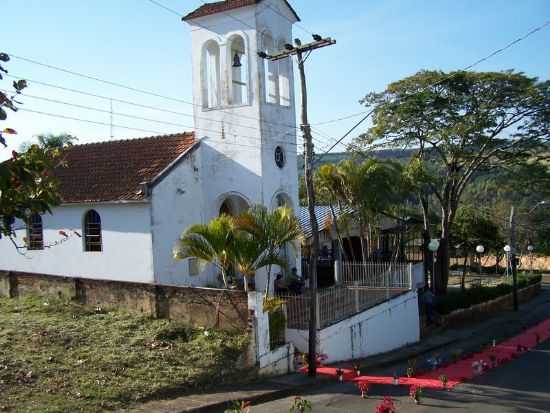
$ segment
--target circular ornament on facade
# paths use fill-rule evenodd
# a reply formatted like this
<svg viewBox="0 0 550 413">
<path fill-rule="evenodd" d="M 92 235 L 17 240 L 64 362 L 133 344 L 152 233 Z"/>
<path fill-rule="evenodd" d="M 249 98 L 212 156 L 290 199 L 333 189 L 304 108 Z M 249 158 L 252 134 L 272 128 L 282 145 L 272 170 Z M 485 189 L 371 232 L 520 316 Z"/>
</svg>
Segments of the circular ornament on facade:
<svg viewBox="0 0 550 413">
<path fill-rule="evenodd" d="M 283 148 L 281 146 L 277 146 L 275 149 L 275 162 L 278 167 L 282 169 L 284 167 L 285 163 L 285 156 Z"/>
</svg>

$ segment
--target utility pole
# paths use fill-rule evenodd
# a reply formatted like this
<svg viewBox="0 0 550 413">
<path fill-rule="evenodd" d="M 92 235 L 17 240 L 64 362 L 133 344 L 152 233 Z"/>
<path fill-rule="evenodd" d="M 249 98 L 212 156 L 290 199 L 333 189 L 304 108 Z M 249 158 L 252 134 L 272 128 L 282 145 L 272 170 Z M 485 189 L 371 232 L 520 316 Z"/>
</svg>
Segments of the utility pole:
<svg viewBox="0 0 550 413">
<path fill-rule="evenodd" d="M 315 197 L 313 181 L 313 163 L 314 151 L 310 126 L 308 120 L 308 114 L 307 87 L 305 69 L 305 62 L 313 50 L 333 45 L 337 42 L 330 38 L 323 38 L 318 35 L 313 35 L 314 41 L 303 45 L 299 39 L 295 39 L 295 45 L 285 44 L 285 50 L 269 56 L 264 52 L 258 53 L 261 58 L 273 61 L 297 56 L 301 85 L 301 101 L 302 107 L 300 128 L 303 134 L 304 146 L 304 173 L 308 203 L 308 208 L 313 239 L 308 266 L 309 274 L 310 309 L 308 343 L 308 374 L 311 378 L 316 376 L 317 330 L 317 265 L 319 250 L 319 241 L 318 224 L 315 213 Z"/>
<path fill-rule="evenodd" d="M 513 305 L 514 311 L 518 312 L 517 282 L 517 272 L 516 249 L 516 239 L 515 228 L 516 224 L 515 219 L 516 219 L 515 212 L 515 207 L 513 206 L 511 207 L 510 222 L 510 254 L 511 266 L 513 282 Z"/>
</svg>

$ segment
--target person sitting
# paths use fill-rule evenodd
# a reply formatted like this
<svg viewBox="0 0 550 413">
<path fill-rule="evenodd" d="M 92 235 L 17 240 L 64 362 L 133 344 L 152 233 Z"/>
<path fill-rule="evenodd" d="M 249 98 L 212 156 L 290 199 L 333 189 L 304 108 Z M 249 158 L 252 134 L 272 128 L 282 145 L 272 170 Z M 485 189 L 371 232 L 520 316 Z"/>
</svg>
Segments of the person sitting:
<svg viewBox="0 0 550 413">
<path fill-rule="evenodd" d="M 283 278 L 283 274 L 279 273 L 276 276 L 274 283 L 275 294 L 280 294 L 288 291 L 286 283 L 285 283 Z"/>
<path fill-rule="evenodd" d="M 288 277 L 288 289 L 292 292 L 296 294 L 301 294 L 304 286 L 304 282 L 298 274 L 297 271 L 296 267 L 293 267 L 289 276 Z"/>
</svg>

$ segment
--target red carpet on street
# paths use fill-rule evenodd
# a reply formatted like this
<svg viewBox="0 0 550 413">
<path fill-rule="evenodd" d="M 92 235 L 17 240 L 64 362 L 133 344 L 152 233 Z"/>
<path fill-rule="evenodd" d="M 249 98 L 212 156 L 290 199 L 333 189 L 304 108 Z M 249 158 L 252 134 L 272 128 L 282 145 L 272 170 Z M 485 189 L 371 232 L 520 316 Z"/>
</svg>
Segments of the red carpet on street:
<svg viewBox="0 0 550 413">
<path fill-rule="evenodd" d="M 527 351 L 550 338 L 550 319 L 537 325 L 512 338 L 487 348 L 482 351 L 469 355 L 458 361 L 445 366 L 441 366 L 431 371 L 418 374 L 414 377 L 397 377 L 397 385 L 413 386 L 421 388 L 444 389 L 444 384 L 440 378 L 444 375 L 447 379 L 446 387 L 450 389 L 463 382 L 470 380 L 476 376 L 520 356 Z M 352 381 L 360 385 L 380 384 L 395 385 L 395 377 L 371 376 L 356 376 L 354 369 L 341 369 L 330 367 L 320 366 L 317 370 L 318 374 L 338 378 L 339 372 L 343 381 Z M 307 368 L 302 368 L 301 372 L 307 372 Z"/>
</svg>

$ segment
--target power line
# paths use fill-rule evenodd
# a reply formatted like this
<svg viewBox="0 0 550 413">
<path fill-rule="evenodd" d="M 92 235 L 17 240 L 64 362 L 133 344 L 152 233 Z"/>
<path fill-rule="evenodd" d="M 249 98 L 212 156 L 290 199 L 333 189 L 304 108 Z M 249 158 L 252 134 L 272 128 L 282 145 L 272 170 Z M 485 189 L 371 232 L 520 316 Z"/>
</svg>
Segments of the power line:
<svg viewBox="0 0 550 413">
<path fill-rule="evenodd" d="M 314 165 L 316 164 L 325 156 L 330 152 L 347 137 L 365 121 L 368 119 L 375 110 L 376 109 L 373 109 L 370 111 L 358 122 L 340 138 L 326 151 L 314 160 Z"/>
<path fill-rule="evenodd" d="M 96 121 L 60 114 L 35 110 L 26 108 L 20 108 L 17 110 L 21 111 L 38 114 L 51 117 L 87 123 L 105 126 L 111 126 L 124 129 L 137 131 L 156 134 L 157 135 L 164 135 L 167 133 L 154 130 L 131 127 L 123 125 L 107 123 L 107 122 Z M 223 140 L 215 140 L 207 137 L 205 140 L 207 141 L 229 145 L 237 146 L 241 148 L 249 148 L 258 149 L 258 146 L 253 145 L 249 145 L 238 143 L 230 142 Z M 291 153 L 296 153 L 296 151 L 292 149 Z"/>
<path fill-rule="evenodd" d="M 470 65 L 463 69 L 463 71 L 466 71 L 498 54 L 499 54 L 510 48 L 516 44 L 526 39 L 531 36 L 537 32 L 542 30 L 550 25 L 550 19 L 544 23 L 544 24 L 533 29 L 524 35 L 514 40 L 505 46 L 493 52 L 486 57 L 482 58 Z"/>
<path fill-rule="evenodd" d="M 145 0 L 169 12 L 178 16 L 178 17 L 182 17 L 184 15 L 177 11 L 168 7 L 161 3 L 154 0 Z"/>
<path fill-rule="evenodd" d="M 184 112 L 175 111 L 148 105 L 138 103 L 122 99 L 115 98 L 110 96 L 100 95 L 80 90 L 35 80 L 24 77 L 13 75 L 5 75 L 8 77 L 16 79 L 24 79 L 31 83 L 39 84 L 40 85 L 83 95 L 105 100 L 142 108 L 177 115 L 204 120 L 206 120 L 226 125 L 233 125 L 239 127 L 261 131 L 261 129 L 257 127 L 240 124 L 228 121 L 209 118 L 198 116 Z M 30 95 L 25 95 L 30 97 Z"/>
<path fill-rule="evenodd" d="M 63 68 L 25 57 L 7 53 L 10 57 L 33 64 L 48 68 L 49 69 L 58 71 L 69 74 L 73 76 L 79 77 L 116 87 L 132 91 L 138 93 L 189 105 L 202 108 L 202 106 L 186 100 L 160 94 L 159 93 L 142 89 L 109 80 Z M 219 109 L 220 112 L 226 113 L 232 116 L 244 118 L 278 126 L 281 126 L 293 129 L 299 129 L 295 126 L 261 120 L 257 118 L 245 115 L 228 112 L 227 110 Z"/>
<path fill-rule="evenodd" d="M 225 133 L 217 130 L 202 128 L 197 128 L 190 125 L 160 120 L 124 113 L 99 108 L 50 98 L 34 95 L 30 95 L 25 93 L 21 93 L 21 96 L 29 97 L 30 98 L 77 108 L 113 115 L 160 124 L 185 128 L 193 130 L 201 130 L 206 132 L 215 133 L 223 136 Z M 252 140 L 262 141 L 262 137 L 242 135 L 238 134 L 240 138 L 244 138 Z M 291 134 L 287 133 L 270 138 L 272 141 L 285 144 L 290 142 L 273 139 L 274 137 L 287 136 Z M 4 89 L 0 89 L 0 91 L 10 92 Z"/>
<path fill-rule="evenodd" d="M 537 32 L 542 30 L 550 25 L 550 19 L 543 24 L 534 28 L 522 36 L 514 40 L 503 47 L 494 51 L 488 55 L 482 58 L 460 70 L 461 71 L 466 71 L 495 56 L 505 51 L 506 50 L 531 36 Z M 321 159 L 345 139 L 352 132 L 367 119 L 371 116 L 375 109 L 372 109 L 357 123 L 347 132 L 331 146 L 329 150 L 324 152 L 320 157 L 316 159 L 314 163 L 316 163 Z M 422 89 L 425 90 L 438 85 L 446 81 L 451 79 L 458 74 L 456 72 Z M 411 97 L 421 92 L 418 91 L 403 97 L 403 100 Z"/>
<path fill-rule="evenodd" d="M 322 125 L 334 123 L 346 120 L 366 114 L 369 111 L 363 111 L 342 117 L 337 118 L 326 121 L 319 122 L 317 123 L 313 123 L 312 126 L 322 126 Z"/>
</svg>

